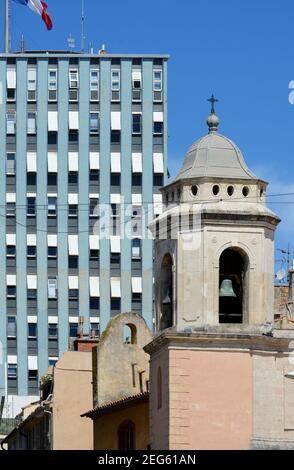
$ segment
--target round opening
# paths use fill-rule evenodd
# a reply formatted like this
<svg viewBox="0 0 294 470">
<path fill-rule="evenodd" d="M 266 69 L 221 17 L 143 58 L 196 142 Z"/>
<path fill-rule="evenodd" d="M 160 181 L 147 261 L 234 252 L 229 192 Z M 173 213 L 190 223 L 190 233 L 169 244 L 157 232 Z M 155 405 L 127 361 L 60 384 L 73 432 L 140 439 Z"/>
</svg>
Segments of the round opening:
<svg viewBox="0 0 294 470">
<path fill-rule="evenodd" d="M 174 201 L 174 191 L 172 191 L 171 196 L 171 200 Z"/>
<path fill-rule="evenodd" d="M 198 191 L 198 187 L 194 185 L 194 186 L 191 187 L 191 192 L 193 196 L 197 196 Z"/>
<path fill-rule="evenodd" d="M 181 195 L 181 190 L 182 189 L 178 188 L 177 195 L 178 199 L 180 199 Z"/>
<path fill-rule="evenodd" d="M 215 196 L 219 194 L 220 190 L 220 187 L 218 185 L 214 185 L 212 189 L 212 191 Z"/>
<path fill-rule="evenodd" d="M 260 191 L 260 198 L 262 198 L 264 194 L 264 190 L 262 188 Z"/>
<path fill-rule="evenodd" d="M 168 192 L 165 197 L 166 203 L 167 204 L 168 204 L 169 198 Z"/>
<path fill-rule="evenodd" d="M 244 188 L 243 186 L 242 192 L 244 197 L 247 197 L 249 194 L 249 189 L 246 185 Z"/>
<path fill-rule="evenodd" d="M 234 192 L 234 187 L 232 186 L 228 186 L 227 190 L 227 194 L 230 196 L 232 196 Z"/>
</svg>

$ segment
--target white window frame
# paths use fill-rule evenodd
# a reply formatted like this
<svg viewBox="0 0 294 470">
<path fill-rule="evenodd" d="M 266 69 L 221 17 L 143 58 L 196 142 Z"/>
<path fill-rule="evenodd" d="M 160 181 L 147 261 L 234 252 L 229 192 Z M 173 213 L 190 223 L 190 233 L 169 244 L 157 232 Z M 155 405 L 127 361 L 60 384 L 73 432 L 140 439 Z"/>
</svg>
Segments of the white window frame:
<svg viewBox="0 0 294 470">
<path fill-rule="evenodd" d="M 28 69 L 27 82 L 27 97 L 28 101 L 32 102 L 36 101 L 37 81 L 37 70 L 32 68 L 31 68 Z M 32 97 L 28 96 L 30 92 L 34 92 L 34 96 Z M 29 78 L 32 74 L 34 77 L 34 79 Z"/>
<path fill-rule="evenodd" d="M 27 114 L 27 134 L 31 135 L 35 135 L 37 131 L 36 114 L 36 112 L 30 112 L 30 110 Z M 29 122 L 34 122 L 34 126 L 30 127 L 29 125 Z"/>
<path fill-rule="evenodd" d="M 16 112 L 14 111 L 7 111 L 6 118 L 6 131 L 7 135 L 15 135 L 16 133 Z"/>
<path fill-rule="evenodd" d="M 73 69 L 69 70 L 69 88 L 72 89 L 78 89 L 79 87 L 79 76 L 78 69 Z M 73 77 L 73 74 L 75 74 L 75 77 Z"/>
<path fill-rule="evenodd" d="M 6 174 L 9 175 L 15 175 L 16 173 L 16 153 L 14 152 L 7 152 L 6 155 Z M 14 158 L 10 160 L 13 161 L 13 171 L 8 171 L 8 156 L 10 156 L 13 155 L 14 157 Z"/>
<path fill-rule="evenodd" d="M 91 111 L 90 114 L 90 120 L 89 124 L 90 130 L 90 134 L 95 135 L 99 134 L 99 125 L 100 117 L 99 112 L 93 111 Z M 91 125 L 92 115 L 97 115 L 97 128 L 93 129 L 95 128 L 92 129 Z"/>
<path fill-rule="evenodd" d="M 153 70 L 153 91 L 157 92 L 162 92 L 163 86 L 163 71 L 160 69 L 157 69 Z M 155 78 L 155 74 L 157 73 L 160 73 L 160 80 L 159 78 Z M 160 83 L 160 88 L 156 88 L 156 84 Z"/>
<path fill-rule="evenodd" d="M 48 196 L 48 214 L 49 218 L 50 216 L 52 217 L 56 216 L 57 212 L 57 197 L 55 196 Z M 51 199 L 55 199 L 55 206 L 54 204 L 55 209 L 54 213 L 49 211 L 49 206 L 52 206 L 53 208 L 53 204 L 49 204 L 49 200 Z M 51 210 L 53 211 L 53 209 L 50 209 Z"/>
<path fill-rule="evenodd" d="M 142 113 L 140 112 L 133 112 L 132 115 L 132 134 L 135 135 L 142 135 Z M 140 120 L 140 131 L 138 132 L 134 132 L 133 123 L 133 116 L 135 115 L 139 115 L 141 117 Z"/>
<path fill-rule="evenodd" d="M 58 79 L 58 70 L 56 69 L 49 69 L 48 72 L 48 101 L 51 102 L 56 102 L 57 100 Z M 55 99 L 50 99 L 50 91 L 54 91 L 56 92 L 56 96 Z M 55 74 L 55 78 L 51 78 L 49 74 L 53 73 Z"/>
<path fill-rule="evenodd" d="M 57 279 L 55 278 L 48 278 L 48 299 L 56 299 L 57 297 Z"/>
<path fill-rule="evenodd" d="M 111 91 L 114 92 L 118 92 L 118 96 L 119 95 L 117 99 L 113 99 L 112 97 L 111 101 L 116 101 L 116 102 L 120 101 L 121 80 L 121 74 L 120 69 L 116 69 L 116 68 L 111 70 Z M 114 74 L 118 74 L 118 77 L 114 77 Z M 117 82 L 117 86 L 116 84 Z"/>
<path fill-rule="evenodd" d="M 91 101 L 99 101 L 99 94 L 100 88 L 99 90 L 100 73 L 99 69 L 90 69 L 90 93 L 93 92 L 97 92 L 97 99 L 93 99 L 91 94 L 90 102 Z M 93 75 L 96 74 L 98 75 L 94 79 Z"/>
<path fill-rule="evenodd" d="M 79 81 L 79 73 L 78 69 L 72 69 L 70 70 L 69 71 L 69 92 L 73 90 L 76 90 L 77 94 L 76 93 L 76 98 L 72 99 L 69 95 L 69 101 L 72 102 L 76 102 L 78 99 Z M 75 74 L 75 76 L 72 75 Z"/>
</svg>

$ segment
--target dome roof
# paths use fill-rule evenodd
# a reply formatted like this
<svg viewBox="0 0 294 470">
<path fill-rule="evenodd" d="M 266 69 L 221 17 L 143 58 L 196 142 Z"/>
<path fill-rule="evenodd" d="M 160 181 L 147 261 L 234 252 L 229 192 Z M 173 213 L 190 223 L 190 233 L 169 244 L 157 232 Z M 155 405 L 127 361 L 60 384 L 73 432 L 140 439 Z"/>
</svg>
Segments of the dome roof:
<svg viewBox="0 0 294 470">
<path fill-rule="evenodd" d="M 201 177 L 229 178 L 258 180 L 258 178 L 250 171 L 246 165 L 242 154 L 238 147 L 229 139 L 219 134 L 215 131 L 211 131 L 212 125 L 216 128 L 218 123 L 211 120 L 209 134 L 195 142 L 188 151 L 185 157 L 183 165 L 175 181 L 182 179 Z"/>
</svg>

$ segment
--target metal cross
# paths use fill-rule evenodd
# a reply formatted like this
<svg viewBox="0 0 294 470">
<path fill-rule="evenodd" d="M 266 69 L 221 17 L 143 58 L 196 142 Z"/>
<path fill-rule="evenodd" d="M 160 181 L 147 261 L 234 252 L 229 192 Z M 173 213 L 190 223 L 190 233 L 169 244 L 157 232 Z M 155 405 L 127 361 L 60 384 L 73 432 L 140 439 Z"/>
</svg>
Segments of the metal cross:
<svg viewBox="0 0 294 470">
<path fill-rule="evenodd" d="M 211 114 L 215 114 L 215 111 L 214 104 L 219 101 L 219 100 L 215 98 L 213 94 L 210 96 L 212 97 L 206 100 L 211 103 Z"/>
</svg>

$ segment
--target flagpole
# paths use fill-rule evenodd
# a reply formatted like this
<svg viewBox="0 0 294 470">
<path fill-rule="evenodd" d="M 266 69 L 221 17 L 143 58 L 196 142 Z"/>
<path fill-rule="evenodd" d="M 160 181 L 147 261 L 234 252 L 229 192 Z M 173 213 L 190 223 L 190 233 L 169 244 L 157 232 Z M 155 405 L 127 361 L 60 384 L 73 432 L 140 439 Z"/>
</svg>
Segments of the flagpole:
<svg viewBox="0 0 294 470">
<path fill-rule="evenodd" d="M 6 54 L 10 53 L 10 0 L 5 0 L 5 39 L 4 43 L 5 45 L 4 49 Z"/>
<path fill-rule="evenodd" d="M 81 52 L 84 52 L 85 46 L 85 23 L 84 6 L 84 0 L 82 0 L 82 26 L 81 43 Z"/>
</svg>

